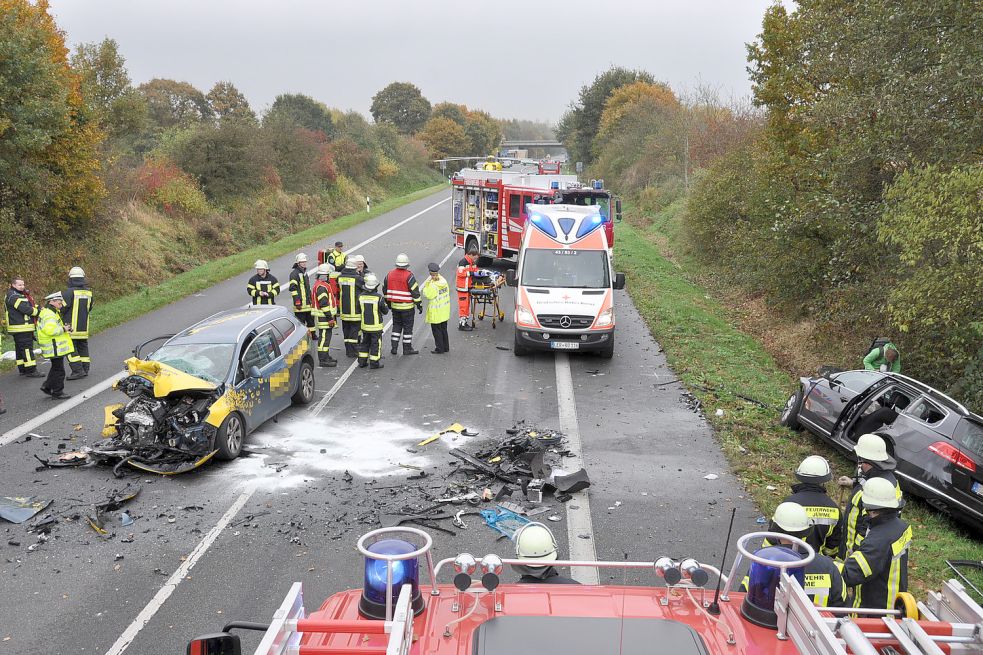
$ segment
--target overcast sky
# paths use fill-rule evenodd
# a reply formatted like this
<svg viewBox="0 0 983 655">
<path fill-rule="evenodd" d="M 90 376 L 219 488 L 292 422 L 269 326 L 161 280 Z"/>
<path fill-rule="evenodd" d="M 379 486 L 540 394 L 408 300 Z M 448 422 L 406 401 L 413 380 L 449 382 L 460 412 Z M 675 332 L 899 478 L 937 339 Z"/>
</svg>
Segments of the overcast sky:
<svg viewBox="0 0 983 655">
<path fill-rule="evenodd" d="M 408 81 L 417 85 L 431 102 L 452 101 L 483 109 L 496 116 L 556 121 L 583 86 L 612 65 L 644 69 L 680 90 L 702 83 L 715 87 L 725 96 L 745 97 L 751 92 L 745 69 L 745 44 L 760 32 L 761 16 L 772 0 L 468 0 L 198 0 L 50 0 L 52 10 L 70 45 L 112 38 L 118 42 L 135 85 L 158 76 L 189 82 L 205 92 L 218 80 L 230 80 L 245 93 L 255 110 L 263 111 L 280 92 L 306 93 L 333 107 L 358 110 L 368 116 L 372 95 L 392 81 Z"/>
</svg>

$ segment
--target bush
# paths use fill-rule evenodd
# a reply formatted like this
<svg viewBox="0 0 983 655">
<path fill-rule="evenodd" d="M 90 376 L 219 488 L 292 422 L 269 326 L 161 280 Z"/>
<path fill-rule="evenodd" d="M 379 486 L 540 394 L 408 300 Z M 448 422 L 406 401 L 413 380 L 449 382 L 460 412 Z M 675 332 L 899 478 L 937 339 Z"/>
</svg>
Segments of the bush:
<svg viewBox="0 0 983 655">
<path fill-rule="evenodd" d="M 190 216 L 203 216 L 208 213 L 210 209 L 206 196 L 190 177 L 182 175 L 166 181 L 150 195 L 147 200 L 150 205 L 162 210 L 170 216 L 179 213 Z"/>
</svg>

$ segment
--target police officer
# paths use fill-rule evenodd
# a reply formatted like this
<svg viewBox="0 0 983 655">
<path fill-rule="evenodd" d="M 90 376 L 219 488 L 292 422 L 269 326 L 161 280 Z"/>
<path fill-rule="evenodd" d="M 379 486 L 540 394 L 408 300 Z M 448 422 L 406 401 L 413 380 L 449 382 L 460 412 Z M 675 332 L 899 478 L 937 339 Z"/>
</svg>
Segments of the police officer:
<svg viewBox="0 0 983 655">
<path fill-rule="evenodd" d="M 322 263 L 316 269 L 316 280 L 312 289 L 313 302 L 312 311 L 318 335 L 317 346 L 319 365 L 323 367 L 337 367 L 337 361 L 329 355 L 329 347 L 332 331 L 336 323 L 335 317 L 337 312 L 333 292 L 332 294 L 329 279 L 334 267 L 327 263 Z"/>
<path fill-rule="evenodd" d="M 64 306 L 64 300 L 61 292 L 55 292 L 45 297 L 46 305 L 38 312 L 37 338 L 42 350 L 42 354 L 49 359 L 51 366 L 47 378 L 40 388 L 42 392 L 55 399 L 70 398 L 69 394 L 63 393 L 65 378 L 64 358 L 74 351 L 72 340 L 61 318 L 61 312 Z"/>
<path fill-rule="evenodd" d="M 316 332 L 312 314 L 310 282 L 306 273 L 307 263 L 307 257 L 305 253 L 298 253 L 295 258 L 295 262 L 290 273 L 288 286 L 293 302 L 295 316 L 299 322 L 307 326 L 311 337 L 316 339 Z"/>
<path fill-rule="evenodd" d="M 335 242 L 334 247 L 329 253 L 327 257 L 327 262 L 333 266 L 336 272 L 340 272 L 344 267 L 347 257 L 344 251 L 344 243 L 340 240 Z"/>
<path fill-rule="evenodd" d="M 450 293 L 448 281 L 439 274 L 439 265 L 435 263 L 428 263 L 428 269 L 429 275 L 422 288 L 422 295 L 429 301 L 425 318 L 426 322 L 431 325 L 435 346 L 431 353 L 436 354 L 443 354 L 449 352 L 449 340 L 447 326 L 450 316 Z"/>
<path fill-rule="evenodd" d="M 470 314 L 470 290 L 473 273 L 477 270 L 475 253 L 467 251 L 465 255 L 458 263 L 456 274 L 456 288 L 458 296 L 459 316 L 459 324 L 458 329 L 464 331 L 469 331 L 474 328 L 469 324 Z"/>
<path fill-rule="evenodd" d="M 356 265 L 353 257 L 348 257 L 343 269 L 337 279 L 339 300 L 338 305 L 339 316 L 341 320 L 344 343 L 347 357 L 354 358 L 358 356 L 359 333 L 361 325 L 361 317 L 358 299 L 363 283 L 362 277 L 356 272 Z"/>
<path fill-rule="evenodd" d="M 896 466 L 895 460 L 889 456 L 883 438 L 875 434 L 863 434 L 859 439 L 854 448 L 858 461 L 858 473 L 850 499 L 843 517 L 842 539 L 839 550 L 839 559 L 845 560 L 851 551 L 857 548 L 864 538 L 867 518 L 862 500 L 866 486 L 872 479 L 880 478 L 888 481 L 894 488 L 899 502 L 902 495 L 897 479 L 892 472 Z"/>
<path fill-rule="evenodd" d="M 404 253 L 400 253 L 395 260 L 395 268 L 386 275 L 382 288 L 382 294 L 392 310 L 393 316 L 393 322 L 391 336 L 391 355 L 397 355 L 398 347 L 402 341 L 404 355 L 414 355 L 419 353 L 412 345 L 414 318 L 413 309 L 422 314 L 422 300 L 418 285 L 413 274 L 409 270 L 409 257 Z"/>
<path fill-rule="evenodd" d="M 358 365 L 363 368 L 367 366 L 373 369 L 380 369 L 384 367 L 381 361 L 382 349 L 383 316 L 389 312 L 386 302 L 378 292 L 379 282 L 375 274 L 369 273 L 364 277 L 364 290 L 358 298 L 361 320 L 361 337 L 358 348 Z"/>
<path fill-rule="evenodd" d="M 93 303 L 92 293 L 87 283 L 84 270 L 80 267 L 76 266 L 69 270 L 68 288 L 62 294 L 64 301 L 62 312 L 63 323 L 70 328 L 74 351 L 67 357 L 71 371 L 66 380 L 74 380 L 86 377 L 89 373 L 91 360 L 89 354 L 88 344 L 89 332 L 89 318 Z"/>
<path fill-rule="evenodd" d="M 265 260 L 260 259 L 255 262 L 254 267 L 257 271 L 249 280 L 247 284 L 247 292 L 250 296 L 253 305 L 272 305 L 276 303 L 276 297 L 280 291 L 280 286 L 276 277 L 270 272 L 268 262 Z"/>
<path fill-rule="evenodd" d="M 898 495 L 895 487 L 888 479 L 877 477 L 867 480 L 863 492 L 863 503 L 868 518 L 864 537 L 859 545 L 844 562 L 842 572 L 844 583 L 855 588 L 853 607 L 893 609 L 897 593 L 907 591 L 907 578 L 908 552 L 912 538 L 911 527 L 899 516 L 902 500 Z"/>
<path fill-rule="evenodd" d="M 11 281 L 5 297 L 4 310 L 7 329 L 14 341 L 16 362 L 20 375 L 33 378 L 43 377 L 41 373 L 37 371 L 37 362 L 34 356 L 33 349 L 35 334 L 35 320 L 38 316 L 39 310 L 27 292 L 24 279 L 16 276 Z"/>
<path fill-rule="evenodd" d="M 547 564 L 557 560 L 557 543 L 551 531 L 543 523 L 532 522 L 524 525 L 516 531 L 513 537 L 517 559 L 532 560 L 543 562 L 543 564 L 534 564 L 512 565 L 513 569 L 521 575 L 519 583 L 562 584 L 580 584 L 571 578 L 561 575 L 554 566 Z"/>
<path fill-rule="evenodd" d="M 832 471 L 828 461 L 821 456 L 813 455 L 804 458 L 794 473 L 799 482 L 791 486 L 792 493 L 782 502 L 791 502 L 802 506 L 815 529 L 805 540 L 819 552 L 831 557 L 837 556 L 841 537 L 841 513 L 838 505 L 828 494 L 824 485 L 832 479 Z"/>
</svg>

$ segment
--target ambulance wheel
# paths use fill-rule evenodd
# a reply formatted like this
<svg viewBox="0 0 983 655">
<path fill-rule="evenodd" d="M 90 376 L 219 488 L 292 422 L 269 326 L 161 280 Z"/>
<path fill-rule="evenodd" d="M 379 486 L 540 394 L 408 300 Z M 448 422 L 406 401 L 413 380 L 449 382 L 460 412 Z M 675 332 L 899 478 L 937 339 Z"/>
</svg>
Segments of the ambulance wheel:
<svg viewBox="0 0 983 655">
<path fill-rule="evenodd" d="M 245 435 L 245 426 L 242 418 L 237 412 L 231 412 L 216 432 L 214 447 L 217 451 L 215 459 L 228 461 L 237 458 L 241 451 Z"/>
<path fill-rule="evenodd" d="M 298 388 L 291 398 L 294 404 L 306 405 L 313 401 L 315 390 L 315 380 L 313 364 L 309 359 L 304 359 L 301 364 L 299 377 Z"/>
<path fill-rule="evenodd" d="M 597 352 L 599 356 L 604 359 L 612 359 L 614 354 L 614 343 L 612 340 L 609 344 L 602 349 Z"/>
<path fill-rule="evenodd" d="M 530 350 L 525 346 L 521 344 L 519 340 L 518 333 L 516 333 L 514 340 L 513 352 L 516 357 L 523 357 L 529 354 Z"/>
</svg>

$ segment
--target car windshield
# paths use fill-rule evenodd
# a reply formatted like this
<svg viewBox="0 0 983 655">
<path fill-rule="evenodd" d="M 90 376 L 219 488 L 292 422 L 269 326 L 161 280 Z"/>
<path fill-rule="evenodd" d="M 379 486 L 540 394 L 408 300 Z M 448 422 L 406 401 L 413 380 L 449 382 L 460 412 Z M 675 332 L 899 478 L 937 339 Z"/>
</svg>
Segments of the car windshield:
<svg viewBox="0 0 983 655">
<path fill-rule="evenodd" d="M 610 286 L 610 279 L 607 253 L 602 250 L 570 250 L 566 249 L 554 250 L 526 250 L 523 261 L 521 284 L 527 286 L 567 288 L 606 288 Z"/>
<path fill-rule="evenodd" d="M 178 370 L 209 382 L 219 384 L 225 381 L 233 360 L 235 344 L 220 344 L 195 343 L 191 344 L 167 344 L 155 351 L 149 359 L 166 364 Z"/>
<path fill-rule="evenodd" d="M 962 418 L 956 426 L 954 432 L 954 437 L 961 445 L 979 455 L 983 456 L 983 425 L 970 419 Z"/>
</svg>

